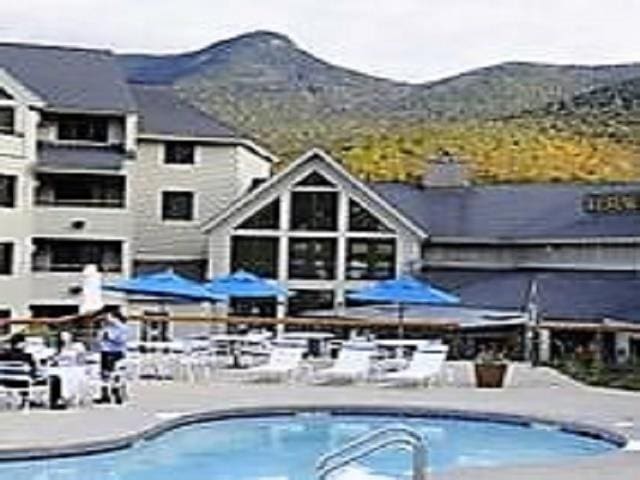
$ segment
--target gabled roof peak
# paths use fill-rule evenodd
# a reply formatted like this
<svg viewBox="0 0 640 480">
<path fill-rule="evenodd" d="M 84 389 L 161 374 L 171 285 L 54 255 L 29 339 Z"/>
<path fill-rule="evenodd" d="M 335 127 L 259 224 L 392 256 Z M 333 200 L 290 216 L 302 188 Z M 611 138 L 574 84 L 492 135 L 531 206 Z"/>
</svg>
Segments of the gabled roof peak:
<svg viewBox="0 0 640 480">
<path fill-rule="evenodd" d="M 427 232 L 411 219 L 403 214 L 400 210 L 393 206 L 377 193 L 346 170 L 341 164 L 325 151 L 320 148 L 312 148 L 290 164 L 283 170 L 237 201 L 231 206 L 202 224 L 202 230 L 208 232 L 235 214 L 252 201 L 284 179 L 291 176 L 295 177 L 295 172 L 311 161 L 319 159 L 339 176 L 397 219 L 407 228 L 419 237 L 423 238 L 428 236 Z"/>
</svg>

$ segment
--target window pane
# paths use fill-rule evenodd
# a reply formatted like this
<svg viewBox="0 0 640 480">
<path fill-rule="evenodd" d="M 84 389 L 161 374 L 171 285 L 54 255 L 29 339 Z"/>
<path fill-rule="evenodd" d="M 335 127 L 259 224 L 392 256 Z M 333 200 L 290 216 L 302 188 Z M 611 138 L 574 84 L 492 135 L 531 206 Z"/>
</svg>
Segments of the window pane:
<svg viewBox="0 0 640 480">
<path fill-rule="evenodd" d="M 316 186 L 331 187 L 335 187 L 335 185 L 319 173 L 314 171 L 308 175 L 302 180 L 295 185 L 300 186 Z"/>
<path fill-rule="evenodd" d="M 12 275 L 13 257 L 13 243 L 0 243 L 0 275 Z"/>
<path fill-rule="evenodd" d="M 331 280 L 335 279 L 336 261 L 336 239 L 291 239 L 289 247 L 289 277 L 299 279 L 322 279 Z"/>
<path fill-rule="evenodd" d="M 97 117 L 82 115 L 66 115 L 58 118 L 58 138 L 61 140 L 77 140 L 104 143 L 108 142 L 108 122 L 106 118 L 102 117 Z"/>
<path fill-rule="evenodd" d="M 377 280 L 395 278 L 395 273 L 396 255 L 395 240 L 391 239 L 380 240 L 354 239 L 349 239 L 347 246 L 346 278 L 353 280 Z"/>
<path fill-rule="evenodd" d="M 292 192 L 291 221 L 291 230 L 316 231 L 337 231 L 338 192 Z"/>
<path fill-rule="evenodd" d="M 300 315 L 309 310 L 334 310 L 334 292 L 331 290 L 296 290 L 291 292 L 292 294 L 289 299 L 288 306 L 288 315 Z"/>
<path fill-rule="evenodd" d="M 242 316 L 271 317 L 275 317 L 277 313 L 277 300 L 274 298 L 232 298 L 230 304 L 229 315 Z"/>
<path fill-rule="evenodd" d="M 379 219 L 363 206 L 354 200 L 349 200 L 349 230 L 354 231 L 390 232 L 390 231 Z"/>
<path fill-rule="evenodd" d="M 194 219 L 193 210 L 193 192 L 163 192 L 162 197 L 162 220 L 173 220 L 190 221 Z"/>
<path fill-rule="evenodd" d="M 14 109 L 10 107 L 0 107 L 0 133 L 5 134 L 13 134 L 15 130 L 15 116 Z"/>
<path fill-rule="evenodd" d="M 231 258 L 231 267 L 232 271 L 243 269 L 262 277 L 275 279 L 278 275 L 278 251 L 279 239 L 270 237 L 266 238 L 234 236 L 232 237 Z"/>
<path fill-rule="evenodd" d="M 170 164 L 194 164 L 194 155 L 195 149 L 193 144 L 188 142 L 169 142 L 165 144 L 165 163 Z"/>
<path fill-rule="evenodd" d="M 11 208 L 15 207 L 15 200 L 16 180 L 15 176 L 0 175 L 0 207 L 4 207 Z"/>
<path fill-rule="evenodd" d="M 280 204 L 279 199 L 276 199 L 255 213 L 235 228 L 244 229 L 279 229 L 280 213 Z"/>
</svg>

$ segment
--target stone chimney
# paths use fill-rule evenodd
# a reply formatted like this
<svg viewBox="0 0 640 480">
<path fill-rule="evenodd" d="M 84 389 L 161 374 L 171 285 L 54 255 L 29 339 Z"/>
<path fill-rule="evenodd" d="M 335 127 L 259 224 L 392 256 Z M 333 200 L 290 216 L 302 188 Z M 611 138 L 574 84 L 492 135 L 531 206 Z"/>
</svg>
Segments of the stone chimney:
<svg viewBox="0 0 640 480">
<path fill-rule="evenodd" d="M 441 150 L 438 154 L 431 158 L 427 159 L 424 173 L 422 179 L 422 185 L 429 188 L 440 187 L 461 187 L 468 186 L 470 182 L 469 172 L 467 166 L 463 160 L 446 150 Z"/>
</svg>

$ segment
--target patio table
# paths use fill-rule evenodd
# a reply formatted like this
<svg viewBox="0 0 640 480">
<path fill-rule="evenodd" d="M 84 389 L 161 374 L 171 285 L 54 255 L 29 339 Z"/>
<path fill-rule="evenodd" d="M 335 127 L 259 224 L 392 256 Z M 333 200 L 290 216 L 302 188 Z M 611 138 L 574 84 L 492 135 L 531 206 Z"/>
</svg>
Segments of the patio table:
<svg viewBox="0 0 640 480">
<path fill-rule="evenodd" d="M 287 332 L 283 333 L 281 338 L 288 340 L 301 340 L 307 342 L 307 350 L 310 355 L 314 357 L 318 357 L 327 356 L 328 352 L 328 342 L 336 337 L 334 334 L 329 332 L 315 331 L 298 331 L 296 332 Z"/>
</svg>

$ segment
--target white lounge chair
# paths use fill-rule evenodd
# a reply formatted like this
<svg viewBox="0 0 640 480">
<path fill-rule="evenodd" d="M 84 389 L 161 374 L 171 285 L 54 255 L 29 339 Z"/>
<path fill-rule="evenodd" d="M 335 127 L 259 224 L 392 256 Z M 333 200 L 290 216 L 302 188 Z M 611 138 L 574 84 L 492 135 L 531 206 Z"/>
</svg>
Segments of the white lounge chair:
<svg viewBox="0 0 640 480">
<path fill-rule="evenodd" d="M 396 372 L 392 372 L 382 375 L 381 382 L 385 385 L 395 386 L 402 385 L 427 385 L 441 376 L 443 368 L 448 352 L 448 346 L 441 344 L 431 344 L 427 343 L 417 349 L 408 365 L 405 369 Z"/>
<path fill-rule="evenodd" d="M 276 340 L 272 345 L 272 349 L 268 357 L 267 363 L 250 368 L 243 371 L 246 380 L 253 381 L 277 381 L 291 378 L 295 372 L 301 368 L 302 364 L 303 356 L 306 350 L 304 343 L 291 341 L 286 341 Z"/>
<path fill-rule="evenodd" d="M 313 377 L 313 382 L 318 384 L 344 382 L 353 382 L 361 380 L 366 380 L 369 376 L 372 366 L 372 357 L 376 353 L 377 349 L 374 343 L 359 341 L 347 342 L 343 344 L 334 363 L 331 367 L 316 371 Z"/>
</svg>

